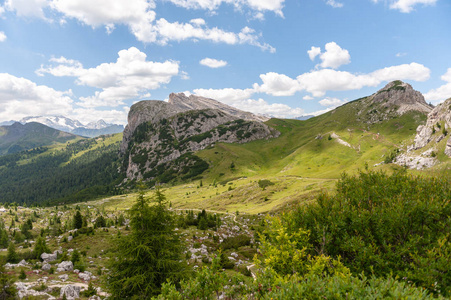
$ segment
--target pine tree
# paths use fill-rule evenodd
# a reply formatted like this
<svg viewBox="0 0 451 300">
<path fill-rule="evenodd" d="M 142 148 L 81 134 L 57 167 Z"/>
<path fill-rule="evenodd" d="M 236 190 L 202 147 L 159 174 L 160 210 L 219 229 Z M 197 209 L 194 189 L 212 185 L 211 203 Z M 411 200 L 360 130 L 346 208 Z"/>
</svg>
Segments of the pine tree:
<svg viewBox="0 0 451 300">
<path fill-rule="evenodd" d="M 153 205 L 149 205 L 148 200 L 144 196 L 143 188 L 141 186 L 138 198 L 129 212 L 131 233 L 117 240 L 116 258 L 111 260 L 110 270 L 112 271 L 108 281 L 108 286 L 113 299 L 129 299 L 133 297 L 147 299 L 160 293 L 161 285 L 168 280 L 177 282 L 185 276 L 186 264 L 182 261 L 182 253 L 183 249 L 179 238 L 174 231 L 176 219 L 172 212 L 167 209 L 166 200 L 161 191 L 157 188 L 155 193 Z"/>
<path fill-rule="evenodd" d="M 36 241 L 35 246 L 32 253 L 34 258 L 36 259 L 40 259 L 41 255 L 44 253 L 49 253 L 50 251 L 50 250 L 46 244 L 46 242 L 44 238 L 40 236 L 39 236 Z"/>
<path fill-rule="evenodd" d="M 19 261 L 19 257 L 16 251 L 15 246 L 13 242 L 10 242 L 10 243 L 7 250 L 7 256 L 6 258 L 8 262 L 12 263 L 16 263 Z"/>
<path fill-rule="evenodd" d="M 17 290 L 16 289 L 14 282 L 14 278 L 12 276 L 8 275 L 5 269 L 4 265 L 4 261 L 0 261 L 0 299 L 5 300 L 11 300 L 16 299 Z"/>
<path fill-rule="evenodd" d="M 74 216 L 73 222 L 74 228 L 78 229 L 82 228 L 83 224 L 83 218 L 79 210 L 77 210 L 75 215 Z"/>
</svg>

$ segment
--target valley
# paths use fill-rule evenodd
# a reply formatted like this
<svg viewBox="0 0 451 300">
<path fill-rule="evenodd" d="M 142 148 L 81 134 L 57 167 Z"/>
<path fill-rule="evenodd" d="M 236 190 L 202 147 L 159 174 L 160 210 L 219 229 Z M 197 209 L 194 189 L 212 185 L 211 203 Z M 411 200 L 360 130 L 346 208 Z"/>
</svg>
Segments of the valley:
<svg viewBox="0 0 451 300">
<path fill-rule="evenodd" d="M 152 295 L 156 299 L 213 299 L 213 295 L 234 299 L 294 299 L 309 292 L 311 296 L 352 293 L 357 300 L 359 295 L 392 293 L 400 296 L 427 299 L 451 296 L 451 283 L 443 272 L 449 265 L 449 210 L 451 161 L 449 157 L 450 99 L 436 109 L 426 104 L 422 96 L 406 83 L 395 81 L 370 96 L 352 101 L 322 115 L 304 120 L 265 118 L 231 108 L 212 99 L 172 93 L 169 101 L 142 101 L 132 106 L 124 133 L 105 135 L 90 139 L 78 137 L 68 141 L 51 141 L 36 148 L 0 156 L 0 196 L 2 220 L 0 224 L 0 258 L 7 263 L 2 275 L 15 280 L 19 295 L 33 299 L 95 299 L 132 297 L 146 283 L 158 282 L 146 296 Z M 158 268 L 150 258 L 161 243 L 162 250 L 156 257 L 169 255 L 164 264 L 176 264 L 183 272 L 171 271 L 166 275 L 174 281 L 142 279 L 137 270 Z M 50 254 L 51 260 L 40 257 L 43 252 Z M 132 257 L 135 245 L 141 250 Z"/>
</svg>

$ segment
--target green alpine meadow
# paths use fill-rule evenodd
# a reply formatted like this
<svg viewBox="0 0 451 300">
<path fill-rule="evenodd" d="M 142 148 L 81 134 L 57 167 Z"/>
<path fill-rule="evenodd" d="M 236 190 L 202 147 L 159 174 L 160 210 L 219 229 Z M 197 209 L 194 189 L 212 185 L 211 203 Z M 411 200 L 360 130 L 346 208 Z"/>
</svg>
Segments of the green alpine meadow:
<svg viewBox="0 0 451 300">
<path fill-rule="evenodd" d="M 450 233 L 451 223 L 450 129 L 451 99 L 435 107 L 427 104 L 421 94 L 402 81 L 394 81 L 372 95 L 352 101 L 319 116 L 303 120 L 269 118 L 235 109 L 212 99 L 182 94 L 171 94 L 168 101 L 141 101 L 131 107 L 128 123 L 123 133 L 88 138 L 77 136 L 66 141 L 58 140 L 61 135 L 52 133 L 53 139 L 35 145 L 35 134 L 26 135 L 14 143 L 9 136 L 10 126 L 2 127 L 12 150 L 16 144 L 25 149 L 0 156 L 0 186 L 2 205 L 0 230 L 2 299 L 25 297 L 32 299 L 66 298 L 103 299 L 443 299 L 451 297 L 451 248 Z"/>
<path fill-rule="evenodd" d="M 451 0 L 5 0 L 0 0 L 0 300 L 384 300 L 451 299 L 451 54 Z"/>
</svg>

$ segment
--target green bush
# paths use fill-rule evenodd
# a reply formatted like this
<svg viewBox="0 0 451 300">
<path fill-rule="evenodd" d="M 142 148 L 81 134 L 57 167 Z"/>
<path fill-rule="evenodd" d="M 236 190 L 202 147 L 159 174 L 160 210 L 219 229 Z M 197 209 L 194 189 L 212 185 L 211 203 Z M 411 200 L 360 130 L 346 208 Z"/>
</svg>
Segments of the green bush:
<svg viewBox="0 0 451 300">
<path fill-rule="evenodd" d="M 403 172 L 398 172 L 391 175 L 381 172 L 362 172 L 356 177 L 343 175 L 337 184 L 337 193 L 333 196 L 322 194 L 315 205 L 301 206 L 294 215 L 296 222 L 294 228 L 301 228 L 309 231 L 310 254 L 323 254 L 336 258 L 340 257 L 343 263 L 355 274 L 372 274 L 381 277 L 392 274 L 401 278 L 405 278 L 436 293 L 451 295 L 451 273 L 446 271 L 451 267 L 451 244 L 449 240 L 451 221 L 451 181 L 447 178 L 426 178 L 410 176 Z"/>
</svg>

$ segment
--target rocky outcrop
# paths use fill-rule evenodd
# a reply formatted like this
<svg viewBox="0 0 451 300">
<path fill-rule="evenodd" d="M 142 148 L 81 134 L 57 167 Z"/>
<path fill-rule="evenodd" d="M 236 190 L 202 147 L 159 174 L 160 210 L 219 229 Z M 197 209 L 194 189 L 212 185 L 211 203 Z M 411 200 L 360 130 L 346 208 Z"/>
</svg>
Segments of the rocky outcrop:
<svg viewBox="0 0 451 300">
<path fill-rule="evenodd" d="M 76 299 L 80 298 L 80 290 L 81 290 L 80 286 L 74 285 L 65 285 L 67 286 L 63 286 L 60 291 L 60 297 L 63 298 L 64 296 L 65 295 L 68 300 L 71 299 Z"/>
<path fill-rule="evenodd" d="M 389 83 L 383 88 L 374 94 L 366 98 L 362 99 L 362 108 L 359 110 L 358 115 L 361 120 L 368 124 L 378 123 L 412 111 L 419 112 L 425 114 L 429 113 L 433 108 L 427 104 L 423 96 L 419 91 L 415 91 L 412 87 L 413 86 L 398 80 Z"/>
<path fill-rule="evenodd" d="M 432 143 L 436 144 L 444 139 L 448 139 L 445 145 L 444 151 L 446 155 L 451 157 L 451 139 L 449 131 L 451 130 L 451 98 L 435 107 L 428 115 L 428 118 L 426 124 L 422 125 L 417 128 L 417 134 L 414 140 L 414 144 L 412 149 L 420 149 Z"/>
<path fill-rule="evenodd" d="M 265 139 L 278 136 L 280 133 L 261 122 L 262 118 L 249 113 L 238 110 L 211 99 L 191 95 L 187 97 L 183 94 L 171 94 L 168 103 L 161 101 L 142 101 L 132 106 L 128 119 L 129 123 L 125 130 L 121 150 L 124 155 L 125 161 L 124 168 L 128 179 L 152 179 L 169 169 L 176 173 L 182 172 L 187 173 L 189 168 L 196 168 L 200 167 L 192 164 L 192 159 L 187 159 L 186 155 L 206 148 L 218 142 L 235 143 L 244 143 L 259 139 Z M 198 161 L 194 163 L 203 164 Z"/>
</svg>

